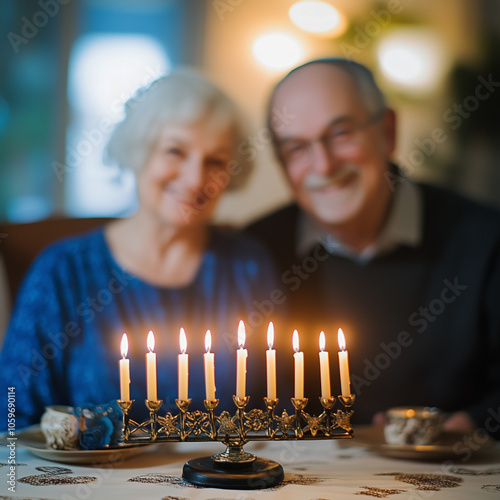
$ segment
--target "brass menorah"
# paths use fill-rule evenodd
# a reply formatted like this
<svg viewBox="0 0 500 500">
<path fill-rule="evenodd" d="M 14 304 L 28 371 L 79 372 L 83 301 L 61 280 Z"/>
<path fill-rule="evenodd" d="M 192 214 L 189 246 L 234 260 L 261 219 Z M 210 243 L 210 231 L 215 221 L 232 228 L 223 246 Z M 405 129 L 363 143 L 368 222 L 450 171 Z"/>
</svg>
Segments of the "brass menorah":
<svg viewBox="0 0 500 500">
<path fill-rule="evenodd" d="M 220 400 L 205 400 L 204 405 L 207 411 L 189 411 L 191 399 L 183 400 L 175 399 L 179 413 L 167 412 L 164 416 L 160 415 L 162 400 L 153 401 L 149 400 L 144 401 L 149 412 L 149 418 L 141 422 L 136 422 L 130 418 L 130 411 L 134 401 L 117 400 L 123 411 L 123 435 L 126 443 L 196 442 L 219 441 L 226 445 L 224 452 L 207 457 L 196 458 L 185 463 L 183 469 L 183 477 L 186 481 L 199 486 L 232 489 L 252 489 L 267 488 L 279 484 L 284 478 L 283 468 L 279 463 L 258 457 L 243 450 L 243 446 L 251 441 L 309 440 L 318 439 L 348 439 L 353 437 L 353 430 L 350 421 L 355 395 L 349 396 L 337 396 L 344 408 L 334 411 L 336 397 L 319 398 L 323 411 L 319 416 L 308 414 L 305 410 L 309 398 L 290 398 L 295 412 L 289 415 L 285 409 L 280 415 L 275 414 L 279 399 L 264 398 L 265 410 L 256 408 L 246 411 L 250 397 L 239 398 L 232 396 L 236 409 L 233 414 L 225 410 L 218 415 L 214 414 Z"/>
</svg>

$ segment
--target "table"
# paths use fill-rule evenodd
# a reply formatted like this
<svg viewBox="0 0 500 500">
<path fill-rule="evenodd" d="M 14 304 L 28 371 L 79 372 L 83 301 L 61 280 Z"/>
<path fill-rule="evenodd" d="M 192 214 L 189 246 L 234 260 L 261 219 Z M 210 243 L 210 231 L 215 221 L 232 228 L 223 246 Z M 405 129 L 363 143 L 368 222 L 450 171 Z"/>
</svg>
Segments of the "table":
<svg viewBox="0 0 500 500">
<path fill-rule="evenodd" d="M 0 450 L 0 458 L 2 478 L 0 482 L 0 500 L 9 498 L 78 500 L 87 499 L 146 499 L 169 500 L 198 499 L 209 500 L 232 499 L 242 500 L 261 499 L 289 499 L 311 500 L 371 498 L 457 500 L 500 499 L 500 442 L 471 460 L 466 453 L 458 453 L 453 461 L 422 461 L 397 459 L 381 456 L 360 446 L 355 440 L 339 441 L 326 440 L 308 441 L 254 442 L 246 445 L 245 450 L 281 463 L 285 471 L 285 484 L 269 490 L 231 490 L 198 488 L 185 483 L 181 478 L 183 464 L 190 459 L 223 451 L 222 443 L 167 443 L 152 445 L 142 449 L 141 453 L 126 459 L 119 456 L 113 462 L 93 465 L 62 464 L 45 460 L 18 446 L 15 451 L 16 465 L 15 491 L 8 491 L 9 449 L 3 444 Z M 72 482 L 85 481 L 80 484 L 56 484 L 67 482 L 69 477 Z M 40 486 L 34 483 L 49 483 Z"/>
</svg>

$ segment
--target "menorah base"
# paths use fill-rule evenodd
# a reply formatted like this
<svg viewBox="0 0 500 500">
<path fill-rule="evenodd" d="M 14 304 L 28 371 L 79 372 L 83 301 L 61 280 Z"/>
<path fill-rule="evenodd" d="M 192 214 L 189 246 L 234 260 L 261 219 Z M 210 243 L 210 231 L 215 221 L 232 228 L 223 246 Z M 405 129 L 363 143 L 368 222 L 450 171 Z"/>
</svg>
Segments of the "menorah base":
<svg viewBox="0 0 500 500">
<path fill-rule="evenodd" d="M 284 472 L 282 467 L 279 463 L 269 460 L 261 458 L 257 458 L 249 464 L 238 465 L 233 463 L 229 465 L 225 464 L 217 463 L 210 457 L 201 457 L 186 462 L 183 467 L 183 478 L 187 481 L 198 486 L 225 489 L 238 489 L 245 490 L 269 488 L 277 485 L 283 481 L 284 477 Z"/>
</svg>

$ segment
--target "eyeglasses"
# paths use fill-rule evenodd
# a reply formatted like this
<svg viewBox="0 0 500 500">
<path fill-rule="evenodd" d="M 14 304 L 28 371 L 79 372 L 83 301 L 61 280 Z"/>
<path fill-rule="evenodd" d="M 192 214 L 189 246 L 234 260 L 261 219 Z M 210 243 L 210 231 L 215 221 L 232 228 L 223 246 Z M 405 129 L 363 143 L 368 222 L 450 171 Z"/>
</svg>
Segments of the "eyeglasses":
<svg viewBox="0 0 500 500">
<path fill-rule="evenodd" d="M 351 150 L 358 145 L 363 131 L 381 119 L 384 113 L 382 111 L 371 117 L 368 121 L 362 123 L 358 123 L 349 119 L 345 119 L 337 120 L 330 124 L 322 135 L 312 140 L 292 139 L 284 141 L 281 145 L 278 145 L 278 152 L 283 162 L 287 164 L 296 164 L 310 159 L 312 146 L 316 142 L 320 142 L 329 153 L 342 153 Z"/>
</svg>

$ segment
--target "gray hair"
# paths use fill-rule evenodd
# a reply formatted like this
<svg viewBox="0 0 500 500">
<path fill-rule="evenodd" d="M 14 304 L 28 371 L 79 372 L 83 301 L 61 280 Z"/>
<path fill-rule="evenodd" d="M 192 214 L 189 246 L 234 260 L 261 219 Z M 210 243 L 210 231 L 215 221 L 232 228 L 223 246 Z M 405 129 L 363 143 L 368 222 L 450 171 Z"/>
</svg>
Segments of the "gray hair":
<svg viewBox="0 0 500 500">
<path fill-rule="evenodd" d="M 217 128 L 230 127 L 235 137 L 234 148 L 234 162 L 228 169 L 231 176 L 228 189 L 235 189 L 241 187 L 247 178 L 252 166 L 248 159 L 238 153 L 237 146 L 245 140 L 245 129 L 239 110 L 229 97 L 205 77 L 190 69 L 178 69 L 168 75 L 158 79 L 139 91 L 125 103 L 125 118 L 115 128 L 110 138 L 105 151 L 105 161 L 136 172 L 145 164 L 162 129 L 165 125 L 174 123 L 185 124 L 193 123 L 202 118 L 208 119 L 209 127 Z"/>
<path fill-rule="evenodd" d="M 335 66 L 343 70 L 351 76 L 359 91 L 360 95 L 365 102 L 369 111 L 375 116 L 382 113 L 386 108 L 386 100 L 384 95 L 378 86 L 371 71 L 366 66 L 348 59 L 338 58 L 323 58 L 307 62 L 293 69 L 283 78 L 278 82 L 273 91 L 268 102 L 267 117 L 268 125 L 272 132 L 272 120 L 273 116 L 272 105 L 277 91 L 281 85 L 290 76 L 301 69 L 312 64 L 322 64 Z"/>
</svg>

